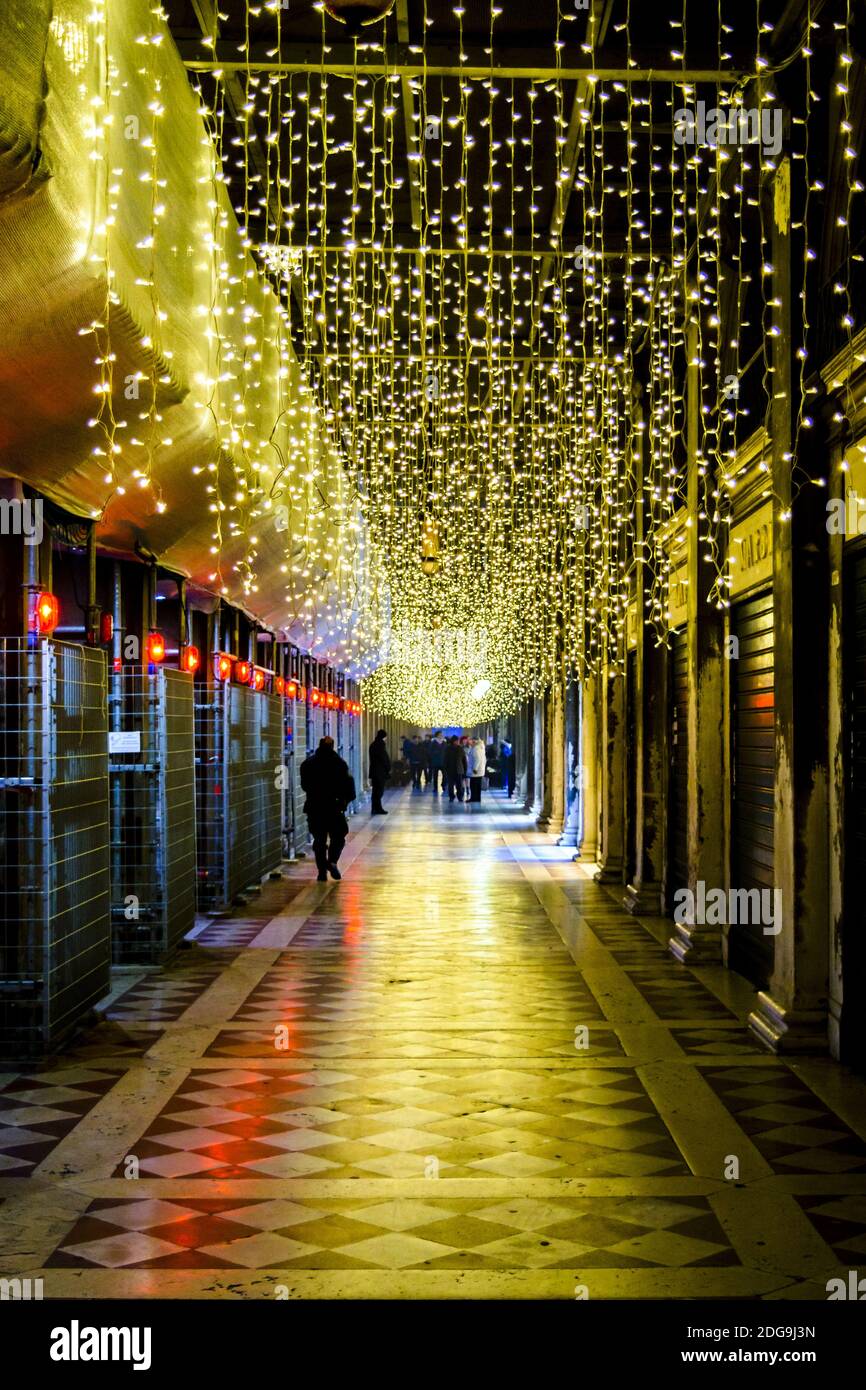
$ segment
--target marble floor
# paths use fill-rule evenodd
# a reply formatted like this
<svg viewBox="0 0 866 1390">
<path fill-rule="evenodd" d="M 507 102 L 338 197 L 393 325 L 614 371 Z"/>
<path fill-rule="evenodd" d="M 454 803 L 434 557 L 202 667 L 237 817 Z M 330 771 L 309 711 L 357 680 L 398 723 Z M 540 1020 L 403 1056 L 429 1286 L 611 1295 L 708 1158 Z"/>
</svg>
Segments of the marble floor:
<svg viewBox="0 0 866 1390">
<path fill-rule="evenodd" d="M 231 918 L 204 923 L 168 970 L 123 972 L 98 1024 L 40 1072 L 0 1075 L 0 1273 L 44 1278 L 44 1297 L 391 1298 L 703 1298 L 824 1299 L 826 1280 L 866 1263 L 866 1084 L 825 1059 L 777 1060 L 752 1045 L 742 1023 L 752 998 L 744 982 L 719 968 L 682 968 L 665 951 L 668 923 L 629 917 L 614 891 L 599 887 L 517 808 L 493 796 L 477 809 L 409 791 L 390 794 L 388 818 L 355 818 L 340 883 L 317 884 L 310 860 L 292 867 Z"/>
</svg>

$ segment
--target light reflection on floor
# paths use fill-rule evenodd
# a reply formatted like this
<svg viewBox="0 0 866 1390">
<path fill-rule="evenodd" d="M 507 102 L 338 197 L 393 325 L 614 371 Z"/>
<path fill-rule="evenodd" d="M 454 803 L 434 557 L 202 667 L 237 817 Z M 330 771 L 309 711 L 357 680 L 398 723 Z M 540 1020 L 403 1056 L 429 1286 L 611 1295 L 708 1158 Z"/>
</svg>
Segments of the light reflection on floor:
<svg viewBox="0 0 866 1390">
<path fill-rule="evenodd" d="M 389 818 L 353 820 L 343 882 L 319 886 L 308 861 L 234 917 L 207 928 L 167 972 L 143 977 L 113 1002 L 106 1022 L 38 1076 L 5 1076 L 0 1094 L 0 1230 L 7 1248 L 33 1252 L 9 1273 L 43 1273 L 47 1296 L 273 1296 L 277 1286 L 298 1297 L 573 1297 L 580 1286 L 592 1297 L 824 1297 L 825 1279 L 856 1264 L 866 1246 L 866 1109 L 860 1081 L 845 1088 L 847 1124 L 834 1108 L 839 1072 L 821 1060 L 788 1064 L 756 1050 L 742 1024 L 750 993 L 723 970 L 681 968 L 664 950 L 668 924 L 635 921 L 516 806 L 492 797 L 479 809 L 409 792 L 391 795 Z M 725 1160 L 739 1158 L 740 1183 L 725 1181 Z"/>
</svg>

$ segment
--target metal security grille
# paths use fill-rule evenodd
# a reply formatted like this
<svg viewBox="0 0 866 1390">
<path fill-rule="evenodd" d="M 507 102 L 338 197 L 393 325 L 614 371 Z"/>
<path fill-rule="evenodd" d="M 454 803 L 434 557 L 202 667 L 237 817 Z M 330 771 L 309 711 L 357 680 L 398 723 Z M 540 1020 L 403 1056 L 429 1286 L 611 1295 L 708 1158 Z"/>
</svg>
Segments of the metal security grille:
<svg viewBox="0 0 866 1390">
<path fill-rule="evenodd" d="M 745 889 L 773 888 L 774 878 L 775 739 L 774 734 L 774 640 L 772 591 L 738 604 L 732 610 L 731 630 L 738 640 L 738 654 L 732 662 L 732 764 L 731 887 Z M 760 988 L 766 987 L 773 967 L 774 936 L 764 933 L 761 923 L 731 926 L 728 942 L 728 963 Z"/>
<path fill-rule="evenodd" d="M 198 906 L 204 912 L 225 910 L 243 889 L 258 884 L 266 873 L 278 869 L 282 851 L 281 769 L 284 755 L 282 699 L 226 682 L 200 688 L 195 706 Z"/>
<path fill-rule="evenodd" d="M 109 989 L 110 951 L 109 840 L 106 674 L 105 656 L 101 651 L 45 639 L 34 647 L 18 637 L 0 639 L 0 940 L 0 1047 L 7 1059 L 32 1060 L 55 1048 Z"/>
<path fill-rule="evenodd" d="M 225 732 L 228 703 L 228 687 L 223 684 L 208 685 L 204 683 L 196 687 L 194 711 L 195 721 L 197 906 L 201 912 L 224 910 L 230 903 L 228 888 L 228 821 L 225 811 L 228 776 L 228 757 L 229 747 Z"/>
<path fill-rule="evenodd" d="M 668 886 L 668 896 L 671 901 L 675 891 L 688 886 L 688 659 L 687 636 L 684 631 L 673 636 L 670 661 L 671 681 L 671 751 L 669 807 L 670 859 L 670 882 Z"/>
<path fill-rule="evenodd" d="M 306 756 L 306 719 L 304 706 L 298 702 L 288 701 L 286 709 L 287 729 L 291 729 L 291 748 L 287 737 L 287 762 L 290 780 L 290 799 L 291 815 L 290 834 L 287 838 L 291 853 L 296 855 L 306 849 L 308 838 L 306 820 L 303 811 L 305 797 L 300 782 L 300 767 Z"/>
<path fill-rule="evenodd" d="M 282 699 L 253 691 L 233 684 L 230 689 L 229 825 L 229 894 L 231 899 L 246 888 L 258 885 L 264 874 L 279 867 L 282 853 L 280 807 L 280 769 L 283 763 L 284 741 L 282 722 Z"/>
<path fill-rule="evenodd" d="M 169 955 L 194 925 L 196 901 L 196 861 L 193 714 L 193 681 L 186 673 L 165 669 L 151 674 L 138 669 L 112 675 L 110 682 L 110 722 L 109 745 L 111 793 L 112 934 L 114 963 L 155 963 Z"/>
</svg>

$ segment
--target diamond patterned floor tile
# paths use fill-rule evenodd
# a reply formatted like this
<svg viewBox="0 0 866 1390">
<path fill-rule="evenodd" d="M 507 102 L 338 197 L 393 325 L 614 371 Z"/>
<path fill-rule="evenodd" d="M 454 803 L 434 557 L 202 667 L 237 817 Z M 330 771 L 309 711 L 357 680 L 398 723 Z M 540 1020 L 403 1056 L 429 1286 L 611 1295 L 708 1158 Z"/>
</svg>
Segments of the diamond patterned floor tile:
<svg viewBox="0 0 866 1390">
<path fill-rule="evenodd" d="M 166 971 L 136 975 L 68 1058 L 43 1070 L 0 1078 L 0 1220 L 41 1163 L 40 1200 L 53 1205 L 51 1236 L 25 1230 L 45 1268 L 71 1272 L 86 1295 L 103 1291 L 119 1271 L 178 1270 L 199 1289 L 216 1270 L 240 1286 L 254 1272 L 316 1271 L 326 1291 L 357 1271 L 394 1276 L 416 1292 L 433 1272 L 458 1297 L 464 1272 L 501 1282 L 503 1273 L 590 1283 L 603 1270 L 635 1297 L 658 1297 L 659 1269 L 669 1281 L 700 1269 L 703 1295 L 725 1294 L 717 1270 L 756 1280 L 754 1201 L 739 1213 L 736 1190 L 721 1181 L 721 1159 L 739 1145 L 762 1156 L 767 1209 L 787 1214 L 781 1228 L 761 1233 L 765 1289 L 797 1277 L 789 1243 L 810 1234 L 816 1251 L 851 1268 L 866 1258 L 866 1148 L 856 1127 L 842 1120 L 787 1060 L 761 1054 L 736 1015 L 710 988 L 714 975 L 672 963 L 658 927 L 625 914 L 616 891 L 590 881 L 511 810 L 488 797 L 478 818 L 448 819 L 448 806 L 406 797 L 367 837 L 340 884 L 310 894 L 311 863 L 298 864 L 234 915 L 212 922 Z M 287 947 L 276 950 L 252 944 L 279 912 L 305 918 Z M 544 905 L 559 916 L 573 903 L 574 956 L 563 943 Z M 74 1219 L 55 1190 L 72 1173 L 79 1207 Z M 101 1165 L 95 1198 L 84 1189 L 96 1151 Z M 128 1156 L 137 1157 L 142 1186 L 124 1180 Z M 290 1051 L 273 1047 L 277 1024 L 288 1024 Z M 573 1046 L 578 1023 L 590 1026 L 589 1051 Z M 251 1281 L 257 1297 L 269 1280 Z"/>
</svg>

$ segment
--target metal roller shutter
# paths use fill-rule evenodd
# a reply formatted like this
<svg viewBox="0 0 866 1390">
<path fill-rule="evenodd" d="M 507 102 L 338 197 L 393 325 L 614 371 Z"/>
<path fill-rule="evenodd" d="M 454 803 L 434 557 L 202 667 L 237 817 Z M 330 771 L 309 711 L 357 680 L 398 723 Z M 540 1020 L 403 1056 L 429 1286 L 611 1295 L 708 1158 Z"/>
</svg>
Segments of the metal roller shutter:
<svg viewBox="0 0 866 1390">
<path fill-rule="evenodd" d="M 841 1024 L 841 1056 L 843 1061 L 860 1070 L 866 1070 L 866 1018 L 864 1014 L 864 981 L 866 977 L 866 944 L 863 927 L 863 904 L 866 891 L 866 548 L 846 557 L 844 677 L 845 683 L 847 749 L 845 815 L 845 867 L 842 953 L 843 1001 Z"/>
<path fill-rule="evenodd" d="M 675 890 L 688 886 L 688 847 L 687 838 L 688 816 L 688 660 L 686 631 L 673 635 L 671 653 L 671 758 L 669 792 L 669 822 L 670 842 L 668 899 L 672 903 Z"/>
<path fill-rule="evenodd" d="M 738 640 L 737 656 L 732 662 L 732 764 L 731 887 L 735 889 L 773 889 L 774 879 L 774 826 L 775 782 L 773 597 L 770 591 L 736 605 L 732 611 L 732 633 Z M 762 989 L 767 985 L 773 967 L 773 935 L 765 934 L 760 923 L 731 925 L 728 941 L 728 964 Z"/>
</svg>

